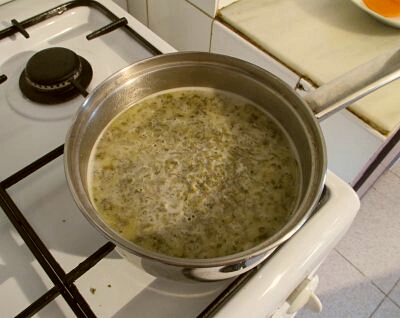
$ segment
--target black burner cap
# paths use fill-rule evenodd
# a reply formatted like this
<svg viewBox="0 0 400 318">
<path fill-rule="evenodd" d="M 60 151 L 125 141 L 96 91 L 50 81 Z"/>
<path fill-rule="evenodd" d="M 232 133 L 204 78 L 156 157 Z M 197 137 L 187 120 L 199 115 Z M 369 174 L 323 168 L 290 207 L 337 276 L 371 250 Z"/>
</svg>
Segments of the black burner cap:
<svg viewBox="0 0 400 318">
<path fill-rule="evenodd" d="M 32 56 L 27 63 L 26 67 L 22 73 L 19 81 L 20 89 L 26 97 L 36 102 L 46 104 L 55 104 L 67 101 L 75 97 L 81 93 L 76 86 L 86 89 L 92 78 L 93 73 L 90 64 L 83 58 L 79 56 L 72 51 L 68 49 L 60 47 L 55 47 L 40 51 Z"/>
</svg>

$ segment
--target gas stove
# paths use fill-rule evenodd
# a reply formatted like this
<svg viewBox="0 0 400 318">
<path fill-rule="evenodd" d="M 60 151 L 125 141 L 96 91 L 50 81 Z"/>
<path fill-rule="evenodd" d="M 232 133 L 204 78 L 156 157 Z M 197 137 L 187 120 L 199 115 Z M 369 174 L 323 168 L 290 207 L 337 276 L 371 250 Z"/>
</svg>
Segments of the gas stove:
<svg viewBox="0 0 400 318">
<path fill-rule="evenodd" d="M 75 205 L 66 183 L 62 160 L 64 140 L 74 114 L 88 93 L 114 72 L 134 62 L 159 54 L 173 52 L 174 49 L 119 7 L 110 1 L 75 1 L 67 3 L 56 0 L 35 1 L 16 0 L 0 6 L 0 142 L 1 149 L 0 182 L 0 278 L 0 302 L 3 316 L 39 317 L 241 317 L 245 316 L 266 317 L 295 311 L 312 298 L 300 294 L 307 282 L 315 283 L 314 275 L 317 268 L 346 232 L 358 211 L 359 201 L 353 190 L 330 171 L 327 175 L 325 194 L 318 209 L 310 219 L 289 241 L 279 248 L 263 264 L 239 277 L 219 282 L 197 283 L 174 282 L 154 277 L 135 267 L 116 253 L 113 246 L 89 224 Z M 50 59 L 55 73 L 39 66 Z M 43 91 L 55 96 L 63 95 L 63 99 L 43 97 Z"/>
</svg>

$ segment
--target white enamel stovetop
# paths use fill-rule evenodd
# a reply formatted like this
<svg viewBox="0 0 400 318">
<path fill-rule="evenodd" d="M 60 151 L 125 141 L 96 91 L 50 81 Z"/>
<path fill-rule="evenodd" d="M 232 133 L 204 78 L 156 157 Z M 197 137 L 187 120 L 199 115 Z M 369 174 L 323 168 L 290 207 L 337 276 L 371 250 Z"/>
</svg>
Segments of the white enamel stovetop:
<svg viewBox="0 0 400 318">
<path fill-rule="evenodd" d="M 138 60 L 151 56 L 151 52 L 138 44 L 122 30 L 115 30 L 105 36 L 89 41 L 84 36 L 110 22 L 104 15 L 92 8 L 82 6 L 70 10 L 28 28 L 30 38 L 26 39 L 19 33 L 0 39 L 0 74 L 7 75 L 7 80 L 0 85 L 0 181 L 4 179 L 56 147 L 62 144 L 75 111 L 84 100 L 81 96 L 66 104 L 60 105 L 51 110 L 26 100 L 19 91 L 17 84 L 19 76 L 27 60 L 35 51 L 54 46 L 64 46 L 87 58 L 93 67 L 94 77 L 88 89 L 89 92 L 99 83 L 115 71 Z M 216 314 L 217 317 L 263 317 L 273 315 L 295 288 L 307 277 L 311 275 L 348 229 L 359 208 L 359 200 L 350 187 L 329 171 L 326 182 L 330 195 L 327 202 L 288 243 L 283 246 Z M 196 317 L 209 305 L 231 281 L 192 284 L 167 281 L 146 274 L 123 259 L 114 251 L 74 282 L 97 317 Z M 64 271 L 68 273 L 106 242 L 105 238 L 92 228 L 74 204 L 65 180 L 62 156 L 6 190 Z M 15 316 L 54 285 L 5 215 L 0 212 L 0 305 L 2 317 Z M 17 0 L 0 6 L 0 31 L 10 26 L 11 18 L 20 21 L 56 6 L 63 2 L 50 0 L 42 1 Z M 113 3 L 105 0 L 99 0 L 119 17 L 126 16 L 129 25 L 163 53 L 173 52 L 171 47 Z M 38 313 L 37 317 L 73 317 L 74 314 L 62 297 L 58 297 Z"/>
</svg>

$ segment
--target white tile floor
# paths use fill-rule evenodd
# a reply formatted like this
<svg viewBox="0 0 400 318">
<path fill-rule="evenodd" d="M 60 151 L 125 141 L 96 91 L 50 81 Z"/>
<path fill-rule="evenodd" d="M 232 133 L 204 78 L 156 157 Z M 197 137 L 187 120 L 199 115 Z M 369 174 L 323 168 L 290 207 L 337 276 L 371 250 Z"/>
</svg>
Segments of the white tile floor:
<svg viewBox="0 0 400 318">
<path fill-rule="evenodd" d="M 319 314 L 314 313 L 305 308 L 296 318 L 393 318 L 400 317 L 400 161 L 397 164 L 383 174 L 361 200 L 361 208 L 352 226 L 347 234 L 323 264 L 318 271 L 320 282 L 317 292 L 323 304 L 323 311 Z"/>
</svg>

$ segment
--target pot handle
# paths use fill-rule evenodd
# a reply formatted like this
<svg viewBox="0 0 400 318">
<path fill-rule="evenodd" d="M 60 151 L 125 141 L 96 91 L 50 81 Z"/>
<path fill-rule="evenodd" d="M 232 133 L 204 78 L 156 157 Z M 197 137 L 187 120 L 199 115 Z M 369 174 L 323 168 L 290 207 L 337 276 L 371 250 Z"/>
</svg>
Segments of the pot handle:
<svg viewBox="0 0 400 318">
<path fill-rule="evenodd" d="M 315 114 L 317 119 L 322 120 L 334 113 L 346 107 L 383 86 L 395 80 L 400 78 L 400 49 L 395 50 L 377 57 L 366 63 L 323 85 L 317 89 L 306 93 L 303 97 Z"/>
</svg>

